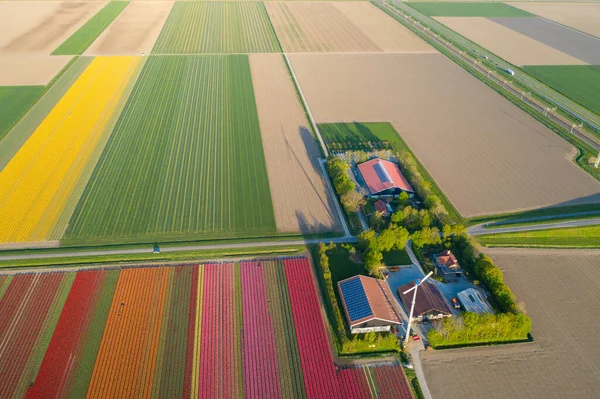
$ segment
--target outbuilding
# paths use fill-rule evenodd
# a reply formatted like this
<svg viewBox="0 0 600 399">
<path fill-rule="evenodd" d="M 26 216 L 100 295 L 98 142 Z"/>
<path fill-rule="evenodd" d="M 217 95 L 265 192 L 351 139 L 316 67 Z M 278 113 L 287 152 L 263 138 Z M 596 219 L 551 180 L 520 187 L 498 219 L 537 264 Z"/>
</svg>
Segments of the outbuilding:
<svg viewBox="0 0 600 399">
<path fill-rule="evenodd" d="M 360 333 L 390 331 L 392 326 L 401 325 L 402 323 L 397 303 L 393 297 L 388 285 L 385 281 L 365 276 L 359 275 L 337 282 L 341 300 L 351 333 L 355 334 Z"/>
<path fill-rule="evenodd" d="M 472 312 L 481 314 L 484 313 L 493 313 L 493 309 L 485 297 L 481 292 L 474 288 L 469 288 L 462 291 L 457 294 L 457 298 L 464 310 L 468 312 Z"/>
<path fill-rule="evenodd" d="M 454 280 L 458 279 L 462 276 L 463 272 L 454 254 L 449 250 L 445 250 L 440 253 L 433 256 L 438 270 L 445 281 Z"/>
<path fill-rule="evenodd" d="M 418 287 L 417 292 L 413 316 L 417 321 L 422 321 L 425 319 L 440 319 L 446 317 L 451 317 L 452 313 L 446 300 L 437 286 L 433 282 L 425 281 Z M 407 311 L 410 312 L 414 293 L 413 291 L 404 294 L 404 292 L 414 287 L 415 283 L 411 282 L 398 287 L 398 295 Z"/>
</svg>

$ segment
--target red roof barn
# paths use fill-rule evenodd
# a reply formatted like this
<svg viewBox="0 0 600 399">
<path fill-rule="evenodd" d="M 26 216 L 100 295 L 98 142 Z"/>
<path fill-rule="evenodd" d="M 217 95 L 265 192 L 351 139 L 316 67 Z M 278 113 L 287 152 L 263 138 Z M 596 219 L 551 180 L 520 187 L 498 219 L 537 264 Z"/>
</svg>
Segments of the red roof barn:
<svg viewBox="0 0 600 399">
<path fill-rule="evenodd" d="M 376 158 L 358 165 L 358 168 L 369 190 L 372 195 L 383 195 L 396 194 L 401 191 L 414 192 L 414 191 L 396 164 L 379 158 Z"/>
</svg>

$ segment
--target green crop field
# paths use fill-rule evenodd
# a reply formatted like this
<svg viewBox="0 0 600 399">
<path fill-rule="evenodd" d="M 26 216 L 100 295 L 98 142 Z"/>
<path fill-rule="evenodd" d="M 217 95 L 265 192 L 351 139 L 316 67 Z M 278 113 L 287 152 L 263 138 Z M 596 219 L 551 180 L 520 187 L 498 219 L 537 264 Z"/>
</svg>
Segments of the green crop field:
<svg viewBox="0 0 600 399">
<path fill-rule="evenodd" d="M 8 132 L 14 125 L 36 101 L 44 90 L 44 86 L 0 86 L 0 139 L 1 141 Z"/>
<path fill-rule="evenodd" d="M 583 65 L 579 66 L 526 66 L 522 68 L 527 73 L 559 92 L 586 107 L 600 116 L 600 65 Z"/>
<path fill-rule="evenodd" d="M 63 245 L 135 241 L 222 238 L 276 234 L 276 228 L 248 59 L 247 55 L 207 56 L 149 57 L 69 224 Z"/>
<path fill-rule="evenodd" d="M 125 1 L 111 1 L 56 49 L 52 54 L 55 55 L 81 55 L 111 23 L 122 11 L 129 3 Z"/>
<path fill-rule="evenodd" d="M 265 8 L 262 2 L 234 3 L 210 2 L 176 2 L 156 42 L 152 52 L 156 54 L 187 54 L 210 53 L 255 53 L 280 52 L 281 50 Z"/>
<path fill-rule="evenodd" d="M 545 247 L 588 248 L 600 248 L 600 226 L 583 226 L 585 227 L 565 228 L 560 228 L 522 232 L 482 235 L 476 238 L 482 245 L 489 246 L 516 247 Z"/>
<path fill-rule="evenodd" d="M 382 122 L 378 123 L 346 123 L 318 124 L 319 130 L 323 139 L 330 150 L 341 149 L 351 149 L 360 148 L 377 143 L 384 143 L 394 150 L 401 150 L 404 146 L 396 130 L 388 122 Z"/>
<path fill-rule="evenodd" d="M 527 12 L 503 3 L 485 3 L 463 2 L 433 2 L 429 3 L 427 2 L 419 3 L 410 2 L 406 3 L 411 7 L 428 16 L 468 17 L 532 17 L 533 15 Z"/>
</svg>

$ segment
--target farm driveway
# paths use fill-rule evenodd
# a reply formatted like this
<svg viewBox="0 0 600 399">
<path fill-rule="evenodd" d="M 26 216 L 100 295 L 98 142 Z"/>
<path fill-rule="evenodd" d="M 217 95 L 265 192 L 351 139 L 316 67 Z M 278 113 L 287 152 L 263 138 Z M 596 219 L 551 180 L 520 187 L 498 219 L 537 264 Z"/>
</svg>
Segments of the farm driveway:
<svg viewBox="0 0 600 399">
<path fill-rule="evenodd" d="M 504 272 L 505 280 L 515 293 L 519 302 L 523 302 L 533 324 L 532 335 L 536 341 L 532 343 L 484 348 L 426 352 L 421 357 L 428 384 L 434 398 L 539 398 L 552 399 L 597 397 L 597 383 L 600 379 L 600 347 L 597 343 L 597 332 L 600 327 L 600 297 L 597 290 L 600 285 L 599 251 L 582 250 L 485 249 Z M 576 321 L 577 327 L 565 331 L 565 326 L 570 321 Z"/>
<path fill-rule="evenodd" d="M 460 212 L 467 217 L 511 212 L 559 204 L 600 203 L 600 183 L 578 168 L 571 160 L 575 150 L 562 139 L 441 55 L 437 54 L 291 54 L 289 58 L 317 123 L 390 121 Z"/>
</svg>

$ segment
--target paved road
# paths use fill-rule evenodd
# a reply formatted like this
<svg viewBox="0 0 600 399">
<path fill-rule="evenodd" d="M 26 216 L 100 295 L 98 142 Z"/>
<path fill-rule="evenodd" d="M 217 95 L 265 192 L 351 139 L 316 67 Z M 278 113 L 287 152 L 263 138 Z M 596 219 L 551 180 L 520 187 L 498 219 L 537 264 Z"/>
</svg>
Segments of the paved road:
<svg viewBox="0 0 600 399">
<path fill-rule="evenodd" d="M 570 122 L 560 115 L 547 112 L 545 107 L 536 100 L 523 94 L 520 90 L 509 85 L 504 85 L 505 81 L 514 80 L 540 97 L 560 108 L 567 113 L 595 128 L 600 130 L 600 117 L 571 100 L 518 70 L 514 76 L 500 76 L 498 70 L 493 70 L 488 73 L 488 67 L 479 63 L 474 67 L 481 73 L 497 83 L 532 107 L 545 114 L 554 122 L 564 127 L 581 140 L 597 151 L 600 151 L 600 137 L 577 126 L 573 127 Z M 396 13 L 403 18 L 407 15 L 422 24 L 419 29 L 433 40 L 464 58 L 468 63 L 473 61 L 451 44 L 447 43 L 430 30 L 426 29 L 429 27 L 434 29 L 450 40 L 466 49 L 476 50 L 478 57 L 486 56 L 489 62 L 502 69 L 515 69 L 515 67 L 483 48 L 470 42 L 454 31 L 397 0 L 389 0 L 393 5 L 404 14 L 399 13 L 391 7 L 391 11 Z M 383 0 L 373 0 L 373 2 L 390 9 Z"/>
<path fill-rule="evenodd" d="M 600 225 L 600 218 L 593 218 L 595 219 L 573 220 L 558 222 L 545 223 L 530 225 L 506 227 L 492 228 L 484 228 L 484 224 L 476 225 L 468 228 L 468 234 L 473 235 L 493 234 L 506 233 L 528 231 L 542 230 L 556 228 L 579 227 L 583 226 Z"/>
</svg>

